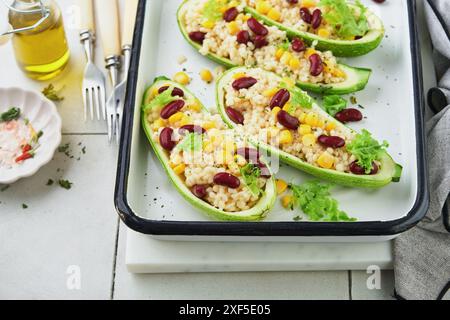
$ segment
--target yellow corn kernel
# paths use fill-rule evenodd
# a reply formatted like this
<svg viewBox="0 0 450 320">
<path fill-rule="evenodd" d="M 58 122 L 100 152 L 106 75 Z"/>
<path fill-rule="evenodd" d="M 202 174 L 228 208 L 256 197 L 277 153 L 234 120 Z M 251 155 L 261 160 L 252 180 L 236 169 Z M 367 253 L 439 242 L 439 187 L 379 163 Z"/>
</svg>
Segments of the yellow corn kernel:
<svg viewBox="0 0 450 320">
<path fill-rule="evenodd" d="M 276 127 L 271 127 L 267 129 L 267 134 L 268 138 L 273 138 L 277 136 L 278 136 L 279 132 L 280 132 L 280 128 Z"/>
<path fill-rule="evenodd" d="M 302 4 L 301 2 L 302 7 L 310 8 L 318 6 L 317 5 L 317 4 L 315 0 L 302 0 Z"/>
<path fill-rule="evenodd" d="M 318 52 L 316 50 L 312 48 L 308 48 L 305 53 L 305 56 L 307 59 L 314 54 Z"/>
<path fill-rule="evenodd" d="M 260 13 L 266 15 L 264 14 L 268 14 L 271 9 L 272 9 L 270 5 L 267 1 L 263 1 L 261 0 L 256 2 L 256 10 Z"/>
<path fill-rule="evenodd" d="M 288 130 L 282 130 L 280 134 L 280 144 L 284 144 L 282 145 L 288 144 L 290 144 L 294 141 L 292 133 Z"/>
<path fill-rule="evenodd" d="M 294 80 L 293 80 L 290 78 L 286 77 L 282 79 L 285 84 L 290 88 L 294 87 L 296 85 Z"/>
<path fill-rule="evenodd" d="M 282 197 L 281 202 L 282 206 L 286 209 L 292 209 L 293 200 L 293 196 L 289 195 Z"/>
<path fill-rule="evenodd" d="M 292 109 L 292 105 L 288 102 L 283 108 L 283 110 L 289 113 L 291 113 Z"/>
<path fill-rule="evenodd" d="M 242 78 L 246 77 L 246 74 L 241 72 L 242 73 L 236 73 L 233 75 L 233 79 L 237 80 Z"/>
<path fill-rule="evenodd" d="M 178 175 L 180 175 L 184 173 L 186 169 L 186 165 L 184 164 L 179 164 L 181 165 L 177 165 L 174 169 L 173 167 L 174 172 Z"/>
<path fill-rule="evenodd" d="M 272 116 L 275 118 L 276 118 L 278 114 L 282 109 L 279 107 L 274 107 L 271 112 Z"/>
<path fill-rule="evenodd" d="M 202 126 L 205 130 L 209 130 L 215 128 L 216 128 L 216 123 L 211 121 L 207 121 L 209 122 L 205 122 Z"/>
<path fill-rule="evenodd" d="M 289 63 L 292 57 L 292 54 L 289 52 L 284 52 L 284 53 L 281 58 L 280 61 L 284 64 L 289 65 Z"/>
<path fill-rule="evenodd" d="M 330 36 L 330 31 L 328 29 L 324 28 L 321 28 L 318 30 L 318 34 L 320 37 L 327 38 Z"/>
<path fill-rule="evenodd" d="M 210 70 L 206 69 L 202 69 L 200 73 L 200 76 L 202 80 L 208 83 L 211 83 L 213 80 L 213 76 Z"/>
<path fill-rule="evenodd" d="M 191 104 L 189 105 L 189 109 L 196 112 L 200 112 L 202 109 L 202 107 L 199 101 L 197 100 L 196 100 Z"/>
<path fill-rule="evenodd" d="M 210 142 L 212 141 L 204 141 L 203 146 L 203 151 L 206 153 L 212 153 L 214 151 L 214 147 L 212 143 Z"/>
<path fill-rule="evenodd" d="M 287 189 L 288 188 L 288 184 L 283 180 L 282 179 L 278 179 L 276 182 L 276 186 L 278 195 L 280 195 L 284 193 Z"/>
<path fill-rule="evenodd" d="M 160 118 L 161 119 L 156 120 L 153 124 L 154 131 L 158 131 L 160 128 L 165 127 L 165 123 L 166 124 L 164 120 Z"/>
<path fill-rule="evenodd" d="M 274 88 L 266 90 L 263 92 L 263 96 L 264 96 L 268 98 L 270 98 L 274 96 L 279 90 L 278 88 Z"/>
<path fill-rule="evenodd" d="M 202 25 L 204 28 L 209 29 L 213 29 L 215 25 L 215 22 L 213 21 L 207 20 L 203 22 Z"/>
<path fill-rule="evenodd" d="M 277 9 L 273 8 L 272 9 L 271 8 L 267 14 L 267 17 L 273 20 L 278 21 L 281 19 L 281 14 Z"/>
<path fill-rule="evenodd" d="M 184 72 L 179 72 L 175 74 L 173 80 L 178 83 L 183 85 L 187 85 L 189 84 L 191 80 L 188 75 Z"/>
<path fill-rule="evenodd" d="M 327 152 L 324 152 L 319 158 L 316 162 L 320 165 L 319 166 L 325 169 L 329 169 L 333 168 L 335 162 L 335 158 Z"/>
<path fill-rule="evenodd" d="M 280 60 L 283 55 L 285 52 L 286 51 L 282 48 L 278 48 L 275 54 L 276 59 L 279 60 Z"/>
<path fill-rule="evenodd" d="M 192 120 L 189 116 L 185 115 L 184 115 L 182 119 L 179 123 L 179 126 L 182 127 L 186 125 L 192 124 Z"/>
<path fill-rule="evenodd" d="M 325 129 L 326 125 L 326 124 L 324 120 L 319 118 L 316 125 L 317 128 Z"/>
<path fill-rule="evenodd" d="M 305 124 L 307 124 L 311 126 L 312 127 L 317 127 L 319 121 L 319 117 L 316 113 L 310 112 L 312 113 L 308 113 L 305 119 Z"/>
<path fill-rule="evenodd" d="M 227 26 L 230 34 L 232 35 L 236 35 L 240 30 L 240 29 L 236 21 L 233 21 L 227 24 L 229 25 Z"/>
<path fill-rule="evenodd" d="M 289 62 L 290 68 L 294 70 L 298 70 L 299 69 L 301 65 L 300 60 L 296 57 L 292 57 Z"/>
<path fill-rule="evenodd" d="M 159 90 L 160 88 L 155 87 L 152 91 L 152 96 L 154 97 L 158 95 L 159 94 Z"/>
<path fill-rule="evenodd" d="M 305 124 L 305 122 L 307 115 L 306 113 L 302 112 L 299 117 L 299 119 L 300 123 Z"/>
<path fill-rule="evenodd" d="M 337 125 L 335 122 L 328 122 L 326 125 L 326 129 L 327 131 L 331 131 L 335 129 L 336 129 Z"/>
<path fill-rule="evenodd" d="M 231 1 L 228 3 L 228 8 L 238 7 L 240 4 L 240 2 L 235 0 Z"/>
<path fill-rule="evenodd" d="M 300 124 L 299 130 L 299 134 L 303 136 L 307 135 L 312 133 L 312 129 L 310 125 L 302 124 L 301 126 Z"/>
<path fill-rule="evenodd" d="M 346 76 L 347 76 L 345 72 L 338 68 L 334 68 L 332 73 L 334 76 L 342 78 L 346 78 Z"/>
<path fill-rule="evenodd" d="M 316 145 L 317 138 L 316 137 L 314 134 L 308 134 L 302 137 L 302 143 L 306 146 L 312 147 L 312 146 Z"/>
<path fill-rule="evenodd" d="M 184 116 L 185 115 L 181 112 L 179 112 L 173 115 L 168 119 L 170 124 L 173 125 L 178 122 L 182 120 Z"/>
</svg>

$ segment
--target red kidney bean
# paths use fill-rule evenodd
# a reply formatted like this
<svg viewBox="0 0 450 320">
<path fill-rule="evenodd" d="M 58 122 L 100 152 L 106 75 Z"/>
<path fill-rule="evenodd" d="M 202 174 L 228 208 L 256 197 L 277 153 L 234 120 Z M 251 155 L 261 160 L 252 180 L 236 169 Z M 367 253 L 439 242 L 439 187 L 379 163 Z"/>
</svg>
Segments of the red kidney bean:
<svg viewBox="0 0 450 320">
<path fill-rule="evenodd" d="M 230 22 L 235 20 L 239 13 L 239 12 L 236 7 L 232 7 L 225 11 L 223 15 L 223 19 L 227 22 Z"/>
<path fill-rule="evenodd" d="M 303 21 L 309 24 L 312 22 L 312 17 L 311 13 L 309 9 L 305 7 L 302 7 L 300 10 L 300 15 Z"/>
<path fill-rule="evenodd" d="M 292 47 L 292 50 L 296 52 L 302 52 L 306 50 L 307 48 L 305 44 L 302 40 L 298 38 L 294 38 L 291 43 Z"/>
<path fill-rule="evenodd" d="M 289 91 L 285 89 L 281 89 L 275 94 L 271 101 L 269 105 L 270 109 L 277 107 L 283 108 L 289 100 L 290 98 L 290 93 Z"/>
<path fill-rule="evenodd" d="M 237 42 L 241 44 L 248 44 L 246 43 L 251 42 L 250 33 L 246 30 L 241 30 L 237 35 Z"/>
<path fill-rule="evenodd" d="M 185 102 L 182 100 L 177 100 L 170 103 L 163 108 L 160 115 L 161 115 L 161 118 L 165 119 L 169 119 L 170 117 L 178 112 L 185 106 Z"/>
<path fill-rule="evenodd" d="M 318 138 L 319 143 L 326 147 L 336 149 L 344 147 L 346 143 L 345 144 L 345 140 L 340 137 L 336 136 L 332 136 L 322 135 Z"/>
<path fill-rule="evenodd" d="M 174 97 L 177 96 L 183 98 L 184 96 L 184 91 L 182 89 L 178 88 L 175 87 L 172 92 L 172 96 Z M 162 86 L 158 91 L 159 95 L 160 94 L 164 92 L 169 89 L 169 86 Z"/>
<path fill-rule="evenodd" d="M 298 2 L 298 0 L 288 0 L 286 1 L 290 4 L 297 4 Z"/>
<path fill-rule="evenodd" d="M 164 149 L 168 151 L 172 151 L 176 145 L 176 142 L 172 140 L 173 133 L 173 129 L 171 128 L 165 128 L 161 131 L 159 141 L 160 139 L 160 144 Z"/>
<path fill-rule="evenodd" d="M 362 120 L 363 119 L 363 115 L 362 114 L 359 110 L 351 108 L 347 109 L 346 109 L 336 114 L 335 117 L 337 120 L 343 123 L 354 122 L 358 122 Z"/>
<path fill-rule="evenodd" d="M 358 164 L 356 160 L 355 162 L 354 161 L 350 166 L 350 170 L 353 174 L 358 175 L 366 175 L 366 173 L 365 169 Z M 378 165 L 375 163 L 373 163 L 373 167 L 372 170 L 369 175 L 374 175 L 378 173 L 379 169 Z"/>
<path fill-rule="evenodd" d="M 261 171 L 261 177 L 264 178 L 270 178 L 272 176 L 268 167 L 263 163 L 262 162 L 258 162 L 258 164 L 257 164 Z"/>
<path fill-rule="evenodd" d="M 374 2 L 379 3 L 383 3 L 386 1 L 384 0 L 373 0 Z"/>
<path fill-rule="evenodd" d="M 203 42 L 206 36 L 206 33 L 198 31 L 193 32 L 189 33 L 189 38 L 193 41 L 200 44 L 203 44 Z"/>
<path fill-rule="evenodd" d="M 241 184 L 240 179 L 228 173 L 218 173 L 218 174 L 214 176 L 214 184 L 227 187 L 232 189 L 236 189 L 240 187 Z"/>
<path fill-rule="evenodd" d="M 244 77 L 234 81 L 232 85 L 235 90 L 248 89 L 255 85 L 258 81 L 254 78 L 250 77 Z"/>
<path fill-rule="evenodd" d="M 257 35 L 266 36 L 268 33 L 268 29 L 262 24 L 254 18 L 250 18 L 247 22 L 247 24 L 251 31 L 252 31 Z"/>
<path fill-rule="evenodd" d="M 265 36 L 256 35 L 253 40 L 256 50 L 257 49 L 267 46 L 269 43 L 266 38 Z"/>
<path fill-rule="evenodd" d="M 314 29 L 316 29 L 321 25 L 322 21 L 322 13 L 320 9 L 315 9 L 312 15 L 312 17 L 311 24 Z"/>
<path fill-rule="evenodd" d="M 355 36 L 355 40 L 359 40 L 363 38 L 363 36 Z"/>
<path fill-rule="evenodd" d="M 277 116 L 278 120 L 279 123 L 285 127 L 292 130 L 296 130 L 298 129 L 300 125 L 300 121 L 295 117 L 292 116 L 287 112 L 283 110 L 281 110 L 278 114 Z"/>
<path fill-rule="evenodd" d="M 208 186 L 206 185 L 194 185 L 191 190 L 193 194 L 197 197 L 201 199 L 203 199 L 207 196 L 207 192 Z"/>
<path fill-rule="evenodd" d="M 195 125 L 184 125 L 179 129 L 179 133 L 182 135 L 184 135 L 187 133 L 195 133 L 202 134 L 206 133 L 206 130 L 203 128 L 199 126 Z"/>
<path fill-rule="evenodd" d="M 239 111 L 231 107 L 227 107 L 226 110 L 226 112 L 228 116 L 233 122 L 237 124 L 244 125 L 244 119 L 245 121 L 243 114 Z"/>
<path fill-rule="evenodd" d="M 240 148 L 237 150 L 237 154 L 245 158 L 249 163 L 253 163 L 254 164 L 259 163 L 260 155 L 260 154 L 258 151 L 258 150 L 251 148 Z"/>
<path fill-rule="evenodd" d="M 313 76 L 318 76 L 323 72 L 324 68 L 323 63 L 321 57 L 317 54 L 312 54 L 309 59 L 310 63 L 310 74 Z"/>
</svg>

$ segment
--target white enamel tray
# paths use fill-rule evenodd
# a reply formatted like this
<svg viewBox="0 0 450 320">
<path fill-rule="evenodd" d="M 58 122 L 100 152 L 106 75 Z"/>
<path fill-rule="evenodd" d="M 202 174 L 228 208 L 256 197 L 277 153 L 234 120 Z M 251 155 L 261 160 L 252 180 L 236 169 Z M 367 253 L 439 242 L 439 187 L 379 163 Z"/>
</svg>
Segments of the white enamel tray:
<svg viewBox="0 0 450 320">
<path fill-rule="evenodd" d="M 355 94 L 359 104 L 363 105 L 366 119 L 353 127 L 357 130 L 367 128 L 377 139 L 390 141 L 389 151 L 396 161 L 404 166 L 402 180 L 383 189 L 373 191 L 336 187 L 333 193 L 340 203 L 342 209 L 358 219 L 358 223 L 323 223 L 293 222 L 293 214 L 277 205 L 263 223 L 228 223 L 213 221 L 186 203 L 168 180 L 161 165 L 152 151 L 140 126 L 140 106 L 144 92 L 157 76 L 172 76 L 183 69 L 194 79 L 189 87 L 208 107 L 214 108 L 214 84 L 207 85 L 199 79 L 199 71 L 204 68 L 214 69 L 218 66 L 197 53 L 183 38 L 177 26 L 176 11 L 182 0 L 156 1 L 141 0 L 135 34 L 135 45 L 129 84 L 115 198 L 116 206 L 122 219 L 131 229 L 163 239 L 178 240 L 222 240 L 317 241 L 373 241 L 391 239 L 418 223 L 424 215 L 428 205 L 428 200 L 423 131 L 421 66 L 415 19 L 415 1 L 400 0 L 387 2 L 381 5 L 368 0 L 362 1 L 384 20 L 387 35 L 379 49 L 366 56 L 341 60 L 349 65 L 372 68 L 374 72 L 366 89 Z M 311 177 L 284 165 L 277 176 L 298 182 L 311 180 Z M 187 62 L 180 66 L 177 61 L 181 55 L 187 56 Z"/>
</svg>

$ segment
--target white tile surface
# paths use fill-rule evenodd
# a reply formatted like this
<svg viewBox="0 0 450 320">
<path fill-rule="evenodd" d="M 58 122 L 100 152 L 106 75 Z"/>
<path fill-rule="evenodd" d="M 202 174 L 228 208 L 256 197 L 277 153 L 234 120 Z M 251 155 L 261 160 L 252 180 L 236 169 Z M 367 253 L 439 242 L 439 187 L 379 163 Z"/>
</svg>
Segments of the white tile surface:
<svg viewBox="0 0 450 320">
<path fill-rule="evenodd" d="M 117 221 L 112 198 L 116 163 L 113 149 L 106 146 L 106 138 L 102 136 L 64 136 L 64 144 L 70 141 L 75 159 L 70 159 L 60 152 L 53 161 L 34 177 L 20 181 L 0 194 L 0 299 L 109 299 L 112 277 Z M 69 266 L 79 266 L 81 273 L 81 290 L 68 290 L 66 284 L 68 277 L 66 273 Z M 62 178 L 74 182 L 72 189 L 67 191 L 59 187 L 56 181 Z M 56 183 L 52 187 L 46 186 L 48 179 L 53 179 Z M 86 155 L 81 153 L 82 145 L 86 146 Z M 21 204 L 25 204 L 30 207 L 24 211 Z"/>
<path fill-rule="evenodd" d="M 381 285 L 379 289 L 369 289 L 367 284 L 368 278 L 370 284 L 373 284 L 369 278 L 373 275 L 366 272 L 358 271 L 351 271 L 352 279 L 352 300 L 395 300 L 394 295 L 394 275 L 393 271 L 381 271 L 380 285 Z"/>
<path fill-rule="evenodd" d="M 125 265 L 125 253 L 126 229 L 122 224 L 120 234 L 116 273 L 114 299 L 121 299 L 240 299 L 349 299 L 348 272 L 279 272 L 261 273 L 257 272 L 241 273 L 214 273 L 192 274 L 176 274 L 134 275 L 128 272 Z"/>
</svg>

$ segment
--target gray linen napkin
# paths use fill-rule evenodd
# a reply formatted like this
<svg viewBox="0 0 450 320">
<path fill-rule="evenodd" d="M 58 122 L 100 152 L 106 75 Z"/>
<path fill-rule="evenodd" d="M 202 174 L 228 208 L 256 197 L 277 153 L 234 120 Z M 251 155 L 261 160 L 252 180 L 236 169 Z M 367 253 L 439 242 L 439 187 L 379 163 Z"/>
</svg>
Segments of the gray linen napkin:
<svg viewBox="0 0 450 320">
<path fill-rule="evenodd" d="M 399 297 L 405 299 L 425 299 L 429 300 L 442 299 L 450 287 L 450 227 L 449 214 L 450 204 L 450 30 L 450 0 L 425 0 L 425 12 L 434 48 L 434 56 L 438 75 L 440 80 L 437 88 L 431 89 L 428 95 L 428 100 L 430 107 L 436 114 L 427 122 L 428 156 L 428 161 L 430 177 L 430 196 L 431 202 L 429 211 L 426 217 L 417 227 L 402 235 L 395 242 L 394 250 L 395 258 L 395 274 L 396 292 Z"/>
</svg>

